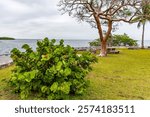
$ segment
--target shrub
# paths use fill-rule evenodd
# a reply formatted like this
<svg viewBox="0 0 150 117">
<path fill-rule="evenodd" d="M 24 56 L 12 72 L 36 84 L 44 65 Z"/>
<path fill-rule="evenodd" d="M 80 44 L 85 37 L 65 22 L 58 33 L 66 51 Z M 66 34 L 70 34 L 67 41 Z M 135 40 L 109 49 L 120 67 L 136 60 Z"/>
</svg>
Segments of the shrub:
<svg viewBox="0 0 150 117">
<path fill-rule="evenodd" d="M 127 35 L 128 34 L 125 34 L 121 35 L 113 35 L 113 36 L 108 38 L 107 43 L 107 45 L 118 46 L 137 46 L 138 44 L 137 45 L 137 40 L 134 40 Z M 100 46 L 101 44 L 100 39 L 97 39 L 91 42 L 89 42 L 90 46 Z"/>
<path fill-rule="evenodd" d="M 56 46 L 54 38 L 50 42 L 48 38 L 43 39 L 45 40 L 39 41 L 37 42 L 37 46 L 36 51 L 33 51 L 31 47 L 30 46 L 26 44 L 21 47 L 26 50 L 24 51 L 26 52 L 21 52 L 21 51 L 15 48 L 11 51 L 11 56 L 16 66 L 16 67 L 13 71 L 10 83 L 15 87 L 15 92 L 16 92 L 20 93 L 21 99 L 25 99 L 34 94 L 35 95 L 39 98 L 54 99 L 64 99 L 69 95 L 79 95 L 84 93 L 86 89 L 88 83 L 85 79 L 86 74 L 91 70 L 91 68 L 90 64 L 97 61 L 97 59 L 95 56 L 88 52 L 84 52 L 80 57 L 75 50 L 71 47 L 69 45 L 65 46 L 64 47 L 63 40 L 61 40 Z"/>
<path fill-rule="evenodd" d="M 101 44 L 100 39 L 96 39 L 91 42 L 89 42 L 89 45 L 92 46 L 100 46 Z"/>
<path fill-rule="evenodd" d="M 127 46 L 137 46 L 138 45 L 136 40 L 134 40 L 127 35 L 128 34 L 124 34 L 122 35 L 113 35 L 113 45 L 116 46 L 122 46 L 120 45 Z"/>
<path fill-rule="evenodd" d="M 97 39 L 96 39 L 91 42 L 89 42 L 89 45 L 92 46 L 101 46 L 101 42 L 99 38 Z M 111 38 L 109 37 L 107 41 L 107 45 L 111 45 L 112 41 L 111 43 Z"/>
</svg>

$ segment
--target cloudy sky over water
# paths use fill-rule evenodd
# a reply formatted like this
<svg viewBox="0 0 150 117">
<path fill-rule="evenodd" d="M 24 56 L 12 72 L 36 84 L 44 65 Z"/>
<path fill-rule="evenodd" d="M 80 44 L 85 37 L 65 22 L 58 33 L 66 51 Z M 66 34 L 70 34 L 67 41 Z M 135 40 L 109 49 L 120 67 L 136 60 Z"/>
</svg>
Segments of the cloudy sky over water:
<svg viewBox="0 0 150 117">
<path fill-rule="evenodd" d="M 90 25 L 86 23 L 80 23 L 74 18 L 70 17 L 66 14 L 67 15 L 61 15 L 61 13 L 58 9 L 57 5 L 59 1 L 60 0 L 0 0 L 0 37 L 3 36 L 8 36 L 18 38 L 24 38 L 37 39 L 46 37 L 60 39 L 60 38 L 67 39 L 94 39 L 98 37 L 98 34 L 96 29 L 90 27 Z M 132 38 L 140 40 L 141 38 L 141 30 L 136 28 L 136 24 L 132 25 L 129 25 L 123 23 L 119 25 L 119 29 L 114 33 L 119 34 L 121 34 L 126 33 L 132 37 Z M 146 40 L 150 40 L 150 25 L 148 22 L 146 26 L 145 38 Z"/>
</svg>

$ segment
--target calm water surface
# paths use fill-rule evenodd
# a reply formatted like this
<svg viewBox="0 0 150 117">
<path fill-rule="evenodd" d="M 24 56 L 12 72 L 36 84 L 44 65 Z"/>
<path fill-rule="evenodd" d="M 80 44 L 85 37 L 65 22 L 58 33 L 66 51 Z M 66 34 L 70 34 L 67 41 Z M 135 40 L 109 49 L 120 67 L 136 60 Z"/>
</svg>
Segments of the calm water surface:
<svg viewBox="0 0 150 117">
<path fill-rule="evenodd" d="M 10 52 L 13 48 L 17 48 L 21 50 L 22 50 L 21 48 L 23 44 L 29 44 L 33 49 L 34 51 L 36 48 L 36 44 L 37 40 L 35 39 L 17 39 L 15 40 L 0 40 L 0 55 L 5 54 L 9 54 Z M 69 45 L 73 47 L 89 47 L 89 42 L 91 42 L 91 40 L 64 40 L 64 44 L 67 45 Z M 59 40 L 56 41 L 59 42 Z"/>
<path fill-rule="evenodd" d="M 37 40 L 35 39 L 17 39 L 15 40 L 0 40 L 0 55 L 5 54 L 9 54 L 10 52 L 13 48 L 17 48 L 21 50 L 22 50 L 21 48 L 23 44 L 29 44 L 33 49 L 34 51 L 36 48 L 36 44 Z M 93 41 L 91 40 L 64 40 L 64 44 L 67 45 L 69 45 L 73 47 L 89 47 L 89 42 Z M 145 46 L 150 46 L 150 40 L 145 40 Z M 141 41 L 139 39 L 138 43 L 139 47 L 141 45 Z M 59 41 L 58 39 L 57 42 Z"/>
</svg>

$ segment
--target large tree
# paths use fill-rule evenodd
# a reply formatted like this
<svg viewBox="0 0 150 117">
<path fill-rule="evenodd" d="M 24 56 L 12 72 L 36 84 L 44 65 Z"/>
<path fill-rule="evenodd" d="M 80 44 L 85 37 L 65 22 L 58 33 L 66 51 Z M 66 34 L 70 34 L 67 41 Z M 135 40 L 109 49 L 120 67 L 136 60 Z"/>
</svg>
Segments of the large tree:
<svg viewBox="0 0 150 117">
<path fill-rule="evenodd" d="M 145 28 L 146 22 L 150 21 L 150 0 L 143 0 L 141 6 L 142 6 L 141 11 L 140 11 L 138 16 L 134 18 L 136 19 L 133 19 L 133 22 L 138 22 L 137 26 L 139 29 L 142 25 L 142 36 L 141 47 L 143 50 L 144 46 L 144 40 Z"/>
<path fill-rule="evenodd" d="M 85 21 L 91 24 L 91 26 L 96 27 L 98 30 L 99 37 L 101 42 L 101 49 L 100 56 L 105 56 L 107 55 L 107 51 L 106 43 L 110 34 L 111 34 L 112 28 L 114 23 L 115 24 L 117 22 L 121 22 L 121 21 L 130 23 L 129 22 L 135 17 L 137 13 L 140 8 L 141 0 L 60 0 L 59 5 L 61 9 L 60 10 L 64 12 L 62 13 L 69 13 L 69 15 L 75 17 L 80 21 Z M 107 25 L 107 29 L 103 27 L 103 23 Z M 104 28 L 106 31 L 106 33 L 104 33 Z"/>
</svg>

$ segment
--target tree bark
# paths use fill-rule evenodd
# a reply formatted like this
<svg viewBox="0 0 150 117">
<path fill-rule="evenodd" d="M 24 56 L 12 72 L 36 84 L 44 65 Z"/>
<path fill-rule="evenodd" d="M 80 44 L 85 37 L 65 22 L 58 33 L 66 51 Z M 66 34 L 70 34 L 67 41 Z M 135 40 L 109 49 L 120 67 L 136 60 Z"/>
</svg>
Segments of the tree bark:
<svg viewBox="0 0 150 117">
<path fill-rule="evenodd" d="M 145 23 L 143 23 L 143 26 L 142 35 L 141 48 L 142 49 L 144 49 L 144 39 L 145 27 Z"/>
<path fill-rule="evenodd" d="M 104 40 L 103 33 L 100 20 L 98 16 L 96 15 L 94 15 L 95 20 L 97 25 L 98 32 L 101 43 L 101 48 L 99 56 L 103 57 L 107 56 L 107 54 L 106 49 L 107 51 L 106 46 L 106 40 Z"/>
<path fill-rule="evenodd" d="M 108 29 L 105 35 L 103 35 L 103 30 L 102 29 L 100 20 L 98 15 L 94 14 L 94 16 L 96 23 L 99 35 L 99 36 L 101 43 L 101 48 L 100 55 L 99 56 L 103 57 L 107 56 L 107 41 L 111 33 L 112 27 L 112 22 L 110 19 L 108 22 Z"/>
<path fill-rule="evenodd" d="M 102 41 L 101 39 L 101 45 L 100 56 L 103 57 L 107 56 L 107 41 L 103 39 Z"/>
<path fill-rule="evenodd" d="M 101 47 L 100 56 L 104 57 L 107 56 L 107 41 L 111 33 L 112 27 L 112 21 L 109 21 L 108 24 L 108 29 L 106 33 L 105 38 L 104 36 L 101 40 Z"/>
</svg>

